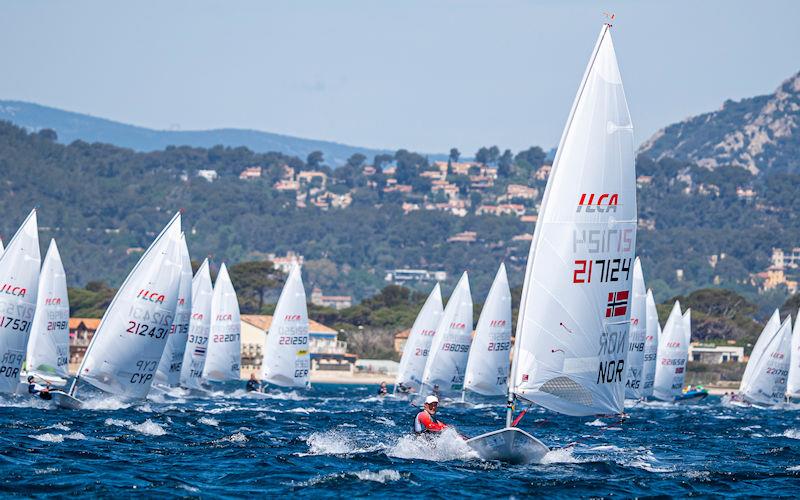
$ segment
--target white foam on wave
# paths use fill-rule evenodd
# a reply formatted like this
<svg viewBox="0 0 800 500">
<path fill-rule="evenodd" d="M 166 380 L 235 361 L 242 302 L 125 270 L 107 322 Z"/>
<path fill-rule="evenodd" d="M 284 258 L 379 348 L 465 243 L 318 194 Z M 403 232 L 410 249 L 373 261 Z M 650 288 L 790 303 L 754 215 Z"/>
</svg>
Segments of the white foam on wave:
<svg viewBox="0 0 800 500">
<path fill-rule="evenodd" d="M 551 449 L 542 459 L 541 463 L 546 465 L 564 463 L 580 463 L 580 461 L 574 454 L 574 447 L 568 446 L 569 447 Z"/>
<path fill-rule="evenodd" d="M 387 417 L 380 416 L 373 419 L 374 422 L 390 427 L 396 427 L 397 424 L 391 419 Z"/>
<path fill-rule="evenodd" d="M 404 435 L 392 446 L 388 449 L 386 454 L 391 457 L 407 459 L 419 459 L 433 461 L 470 460 L 479 458 L 479 456 L 453 428 L 447 428 L 441 433 L 434 435 Z"/>
<path fill-rule="evenodd" d="M 383 402 L 385 398 L 386 397 L 376 396 L 371 396 L 357 400 L 361 403 L 368 403 Z"/>
<path fill-rule="evenodd" d="M 83 401 L 83 408 L 91 410 L 117 410 L 130 408 L 132 404 L 123 401 L 117 398 L 110 396 L 101 397 L 94 399 L 88 399 Z"/>
<path fill-rule="evenodd" d="M 787 471 L 800 471 L 800 465 L 795 465 L 797 466 L 793 466 L 787 467 Z"/>
<path fill-rule="evenodd" d="M 288 413 L 297 413 L 301 414 L 322 413 L 327 413 L 327 410 L 321 410 L 317 408 L 313 407 L 303 408 L 299 407 L 297 408 L 293 408 L 285 411 Z"/>
<path fill-rule="evenodd" d="M 55 429 L 57 430 L 68 431 L 72 429 L 66 425 L 66 423 L 70 423 L 72 422 L 68 422 L 64 423 L 59 423 L 53 424 L 45 428 L 50 429 Z"/>
<path fill-rule="evenodd" d="M 382 483 L 398 481 L 402 478 L 398 471 L 391 469 L 383 469 L 379 471 L 364 470 L 353 473 L 357 478 L 363 481 L 370 481 Z"/>
<path fill-rule="evenodd" d="M 241 432 L 237 432 L 233 434 L 224 438 L 218 439 L 212 442 L 218 444 L 227 443 L 225 442 L 232 443 L 244 443 L 248 441 L 248 438 Z"/>
<path fill-rule="evenodd" d="M 337 430 L 313 433 L 305 440 L 309 447 L 309 453 L 300 455 L 349 455 L 355 453 L 362 453 L 374 451 L 376 447 L 363 446 L 359 444 L 356 437 L 346 432 Z"/>
<path fill-rule="evenodd" d="M 199 423 L 215 427 L 219 426 L 219 420 L 213 418 L 207 417 L 201 417 L 198 421 Z"/>
<path fill-rule="evenodd" d="M 796 429 L 788 429 L 784 431 L 782 435 L 789 438 L 794 439 L 800 439 L 800 430 Z"/>
<path fill-rule="evenodd" d="M 85 440 L 86 436 L 79 432 L 73 432 L 68 434 L 60 434 L 46 433 L 39 435 L 28 435 L 32 438 L 44 442 L 57 443 L 61 443 L 65 441 L 65 439 L 76 440 Z"/>
<path fill-rule="evenodd" d="M 129 420 L 120 420 L 111 418 L 105 419 L 105 425 L 123 427 L 145 435 L 157 436 L 161 436 L 167 433 L 163 426 L 147 418 L 143 423 L 135 424 Z"/>
<path fill-rule="evenodd" d="M 602 427 L 607 425 L 606 423 L 599 419 L 595 419 L 595 420 L 590 422 L 586 422 L 585 425 L 590 426 Z"/>
</svg>

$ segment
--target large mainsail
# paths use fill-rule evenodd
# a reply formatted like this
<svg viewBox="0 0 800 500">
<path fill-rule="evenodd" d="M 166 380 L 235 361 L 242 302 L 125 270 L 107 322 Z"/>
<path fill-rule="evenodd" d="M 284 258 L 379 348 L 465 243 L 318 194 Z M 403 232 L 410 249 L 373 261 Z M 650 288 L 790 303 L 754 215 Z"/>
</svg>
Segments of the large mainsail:
<svg viewBox="0 0 800 500">
<path fill-rule="evenodd" d="M 511 295 L 505 265 L 501 263 L 489 292 L 477 324 L 467 364 L 464 385 L 464 389 L 486 396 L 501 396 L 508 392 L 508 378 L 510 367 L 511 333 L 512 310 L 511 305 Z"/>
<path fill-rule="evenodd" d="M 105 313 L 84 357 L 71 391 L 73 395 L 79 378 L 104 391 L 127 398 L 142 398 L 146 396 L 151 385 L 173 323 L 175 307 L 178 299 L 181 271 L 180 244 L 181 228 L 181 215 L 177 213 L 145 252 L 119 289 Z"/>
<path fill-rule="evenodd" d="M 418 392 L 422 383 L 422 378 L 433 337 L 443 312 L 443 304 L 439 285 L 437 282 L 416 318 L 404 347 L 398 370 L 396 385 L 401 384 Z"/>
<path fill-rule="evenodd" d="M 681 313 L 680 304 L 676 301 L 666 323 L 663 333 L 660 335 L 653 392 L 655 398 L 665 401 L 674 401 L 675 397 L 681 395 L 684 384 L 686 366 L 688 358 L 688 346 L 684 319 Z"/>
<path fill-rule="evenodd" d="M 642 397 L 649 397 L 653 395 L 654 381 L 655 377 L 659 340 L 661 333 L 661 327 L 659 322 L 657 310 L 652 292 L 653 291 L 648 289 L 646 299 L 646 336 L 643 360 L 643 376 L 642 374 L 643 386 Z"/>
<path fill-rule="evenodd" d="M 781 402 L 785 395 L 790 364 L 791 346 L 791 317 L 780 323 L 779 311 L 776 310 L 761 333 L 752 351 L 740 385 L 740 392 L 748 401 L 759 404 L 769 405 Z"/>
<path fill-rule="evenodd" d="M 185 235 L 181 235 L 180 249 L 181 253 L 181 273 L 178 299 L 175 308 L 173 325 L 158 367 L 155 380 L 157 383 L 169 386 L 177 386 L 180 381 L 183 360 L 188 337 L 191 312 L 192 273 L 191 262 Z"/>
<path fill-rule="evenodd" d="M 187 342 L 182 364 L 180 380 L 181 386 L 191 389 L 202 389 L 202 375 L 207 352 L 211 318 L 211 308 L 213 296 L 213 288 L 210 275 L 208 259 L 205 259 L 192 280 L 192 305 Z"/>
<path fill-rule="evenodd" d="M 634 261 L 633 282 L 631 296 L 631 309 L 628 351 L 626 363 L 628 367 L 625 389 L 625 398 L 640 399 L 644 397 L 644 358 L 647 334 L 647 292 L 640 261 L 638 257 Z"/>
<path fill-rule="evenodd" d="M 791 343 L 790 366 L 788 374 L 786 395 L 793 398 L 800 398 L 800 311 L 798 311 L 794 324 Z"/>
<path fill-rule="evenodd" d="M 267 336 L 262 362 L 262 380 L 268 383 L 284 387 L 303 387 L 307 385 L 310 366 L 309 341 L 309 324 L 305 291 L 299 266 L 295 264 L 292 268 L 279 298 Z"/>
<path fill-rule="evenodd" d="M 633 130 L 609 28 L 606 24 L 601 31 L 577 94 L 554 161 L 541 206 L 528 259 L 518 322 L 511 391 L 518 396 L 555 411 L 571 415 L 619 413 L 623 411 L 626 355 L 629 325 L 631 280 L 635 248 L 637 216 Z"/>
<path fill-rule="evenodd" d="M 237 296 L 224 263 L 223 263 L 217 277 L 214 288 L 211 311 L 211 319 L 210 332 L 208 340 L 208 351 L 203 370 L 203 378 L 217 382 L 240 379 L 241 345 L 241 331 L 240 314 Z"/>
<path fill-rule="evenodd" d="M 438 385 L 441 392 L 448 393 L 462 390 L 465 371 L 472 339 L 473 319 L 472 302 L 467 274 L 465 271 L 456 286 L 445 308 L 434 335 L 425 369 L 423 375 L 423 385 L 430 389 Z"/>
<path fill-rule="evenodd" d="M 69 359 L 69 307 L 66 277 L 61 258 L 55 240 L 51 239 L 42 267 L 39 279 L 36 309 L 27 350 L 27 372 L 34 372 L 44 375 L 53 375 L 65 378 L 69 377 L 68 363 Z"/>
<path fill-rule="evenodd" d="M 0 356 L 0 392 L 13 393 L 16 389 L 35 312 L 40 268 L 40 257 L 36 209 L 33 209 L 27 217 L 11 240 L 0 258 Z"/>
</svg>

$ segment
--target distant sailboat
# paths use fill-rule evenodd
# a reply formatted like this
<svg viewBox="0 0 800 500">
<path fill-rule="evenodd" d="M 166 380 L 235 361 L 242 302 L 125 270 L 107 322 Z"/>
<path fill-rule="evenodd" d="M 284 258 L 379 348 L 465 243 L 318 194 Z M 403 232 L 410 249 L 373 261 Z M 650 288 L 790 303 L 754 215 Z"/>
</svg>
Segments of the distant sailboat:
<svg viewBox="0 0 800 500">
<path fill-rule="evenodd" d="M 196 390 L 202 390 L 202 377 L 207 351 L 211 320 L 211 308 L 213 296 L 213 288 L 210 275 L 208 258 L 204 260 L 192 280 L 192 305 L 187 342 L 181 369 L 180 384 L 184 388 Z"/>
<path fill-rule="evenodd" d="M 639 400 L 644 398 L 644 358 L 647 339 L 647 292 L 640 261 L 637 257 L 634 262 L 633 281 L 631 295 L 631 309 L 629 339 L 628 344 L 629 348 L 626 363 L 628 367 L 625 388 L 625 398 Z"/>
<path fill-rule="evenodd" d="M 473 319 L 473 306 L 467 274 L 465 271 L 456 286 L 445 308 L 434 335 L 422 380 L 423 384 L 420 395 L 425 397 L 424 391 L 439 392 L 443 394 L 449 394 L 460 393 L 463 387 L 465 371 L 472 339 Z"/>
<path fill-rule="evenodd" d="M 65 384 L 70 375 L 68 370 L 69 356 L 69 307 L 66 277 L 61 258 L 55 240 L 51 240 L 42 267 L 39 279 L 36 310 L 27 349 L 27 372 L 51 383 Z"/>
<path fill-rule="evenodd" d="M 642 397 L 647 398 L 652 397 L 653 393 L 658 351 L 659 339 L 661 335 L 661 327 L 659 322 L 658 313 L 652 291 L 648 289 L 646 299 L 646 333 L 642 375 L 643 384 Z"/>
<path fill-rule="evenodd" d="M 420 390 L 424 371 L 434 334 L 443 313 L 443 304 L 439 285 L 437 282 L 416 318 L 405 344 L 399 366 L 397 378 L 395 384 L 395 392 L 402 387 L 401 392 L 406 390 L 416 392 Z"/>
<path fill-rule="evenodd" d="M 762 406 L 770 406 L 783 402 L 787 389 L 787 381 L 789 373 L 792 340 L 791 315 L 781 324 L 778 310 L 776 310 L 762 332 L 753 348 L 740 385 L 739 393 L 746 402 Z"/>
<path fill-rule="evenodd" d="M 173 324 L 175 307 L 178 299 L 181 273 L 181 216 L 178 212 L 156 238 L 124 281 L 105 313 L 90 343 L 68 395 L 54 392 L 53 398 L 59 406 L 70 408 L 80 407 L 81 403 L 75 397 L 79 382 L 84 381 L 105 392 L 127 399 L 143 399 L 148 393 Z"/>
<path fill-rule="evenodd" d="M 581 416 L 623 413 L 625 370 L 628 342 L 631 284 L 637 222 L 633 130 L 608 25 L 603 25 L 577 94 L 558 148 L 545 191 L 528 258 L 516 334 L 506 427 L 466 441 L 484 458 L 519 463 L 540 461 L 549 448 L 512 422 L 513 400 L 521 399 L 567 415 Z"/>
<path fill-rule="evenodd" d="M 211 311 L 211 319 L 210 332 L 208 340 L 208 351 L 203 370 L 203 379 L 214 382 L 221 382 L 240 379 L 241 347 L 241 327 L 238 300 L 225 264 L 222 263 L 214 288 Z"/>
<path fill-rule="evenodd" d="M 174 315 L 173 325 L 156 373 L 155 383 L 170 387 L 179 386 L 183 360 L 189 333 L 189 329 L 192 306 L 192 270 L 190 257 L 186 241 L 185 235 L 181 235 L 180 249 L 181 253 L 181 274 L 178 298 Z"/>
<path fill-rule="evenodd" d="M 299 265 L 295 264 L 292 268 L 280 295 L 267 336 L 262 362 L 262 380 L 268 384 L 284 387 L 306 387 L 309 383 L 310 358 L 309 347 L 309 325 L 306 296 Z"/>
<path fill-rule="evenodd" d="M 29 335 L 31 331 L 35 313 L 40 269 L 40 256 L 38 236 L 37 214 L 35 208 L 29 214 L 11 240 L 0 258 L 0 354 L 0 393 L 14 393 L 17 389 Z"/>
<path fill-rule="evenodd" d="M 666 323 L 659 342 L 653 392 L 653 397 L 663 401 L 674 402 L 682 393 L 686 372 L 688 357 L 688 349 L 687 336 L 684 331 L 685 327 L 684 319 L 681 312 L 680 303 L 676 301 Z"/>
<path fill-rule="evenodd" d="M 502 396 L 507 394 L 510 365 L 512 318 L 511 295 L 505 265 L 501 264 L 490 289 L 476 327 L 467 364 L 462 399 L 467 390 L 484 396 Z"/>
<path fill-rule="evenodd" d="M 791 343 L 790 366 L 788 374 L 786 395 L 788 399 L 793 399 L 800 398 L 800 311 L 798 311 L 794 324 Z"/>
</svg>

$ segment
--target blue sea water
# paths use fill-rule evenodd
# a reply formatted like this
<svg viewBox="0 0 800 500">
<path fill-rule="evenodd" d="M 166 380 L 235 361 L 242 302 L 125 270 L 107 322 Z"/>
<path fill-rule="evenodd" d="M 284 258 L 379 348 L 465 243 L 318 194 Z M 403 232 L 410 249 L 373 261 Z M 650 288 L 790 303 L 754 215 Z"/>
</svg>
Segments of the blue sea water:
<svg viewBox="0 0 800 500">
<path fill-rule="evenodd" d="M 620 425 L 618 419 L 570 418 L 533 408 L 519 424 L 554 449 L 540 465 L 515 466 L 479 460 L 452 431 L 430 444 L 408 434 L 416 411 L 408 402 L 374 397 L 375 386 L 318 385 L 307 391 L 277 391 L 265 399 L 253 399 L 237 388 L 210 398 L 175 398 L 159 395 L 137 405 L 101 398 L 90 400 L 91 409 L 72 411 L 49 408 L 46 403 L 25 398 L 0 400 L 0 462 L 1 492 L 5 495 L 44 496 L 86 495 L 108 497 L 230 497 L 287 495 L 318 498 L 363 496 L 386 497 L 515 497 L 538 495 L 551 497 L 672 496 L 706 495 L 796 497 L 800 491 L 800 406 L 769 410 L 723 406 L 715 396 L 694 406 L 646 403 L 629 409 L 630 418 Z M 482 403 L 473 408 L 442 407 L 440 417 L 469 437 L 504 425 L 504 405 Z"/>
</svg>

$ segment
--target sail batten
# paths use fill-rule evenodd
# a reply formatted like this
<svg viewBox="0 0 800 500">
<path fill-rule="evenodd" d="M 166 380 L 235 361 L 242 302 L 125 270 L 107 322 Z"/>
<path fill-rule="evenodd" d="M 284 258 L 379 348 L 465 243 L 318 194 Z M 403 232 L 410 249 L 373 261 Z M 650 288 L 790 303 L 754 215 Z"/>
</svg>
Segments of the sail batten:
<svg viewBox="0 0 800 500">
<path fill-rule="evenodd" d="M 573 415 L 621 413 L 623 405 L 631 296 L 636 230 L 636 203 L 633 130 L 608 25 L 601 31 L 578 91 L 565 127 L 545 191 L 529 254 L 517 327 L 511 389 L 512 394 L 558 412 Z"/>
</svg>

